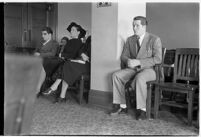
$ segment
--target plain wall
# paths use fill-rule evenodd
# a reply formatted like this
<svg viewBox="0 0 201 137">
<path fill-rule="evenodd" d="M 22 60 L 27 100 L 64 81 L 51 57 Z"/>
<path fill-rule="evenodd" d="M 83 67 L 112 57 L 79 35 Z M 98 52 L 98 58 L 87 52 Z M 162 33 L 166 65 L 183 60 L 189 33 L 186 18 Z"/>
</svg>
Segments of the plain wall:
<svg viewBox="0 0 201 137">
<path fill-rule="evenodd" d="M 146 3 L 144 2 L 139 3 L 127 2 L 119 2 L 118 5 L 118 35 L 117 40 L 118 38 L 117 49 L 116 60 L 119 61 L 118 65 L 119 63 L 120 65 L 120 57 L 127 38 L 132 35 L 134 34 L 133 29 L 132 22 L 133 24 L 133 18 L 136 16 L 146 16 Z M 118 69 L 120 69 L 119 67 Z"/>
<path fill-rule="evenodd" d="M 146 13 L 149 24 L 147 27 L 147 30 L 157 35 L 161 38 L 164 47 L 168 49 L 183 48 L 198 48 L 199 46 L 199 3 L 147 3 Z"/>
<path fill-rule="evenodd" d="M 112 3 L 112 5 L 108 7 L 97 7 L 97 3 L 93 3 L 92 6 L 92 40 L 91 57 L 92 55 L 91 62 L 91 89 L 95 90 L 106 91 L 111 90 L 111 74 L 114 70 L 118 64 L 117 63 L 115 59 L 116 53 L 115 48 L 117 44 L 117 15 L 118 11 L 117 3 Z"/>
<path fill-rule="evenodd" d="M 94 90 L 104 91 L 108 92 L 112 92 L 112 75 L 115 71 L 120 69 L 120 60 L 119 58 L 121 54 L 122 50 L 122 41 L 125 41 L 128 36 L 133 35 L 132 22 L 133 17 L 139 15 L 145 15 L 146 3 L 134 3 L 128 2 L 130 3 L 112 3 L 112 6 L 107 7 L 97 8 L 96 2 L 92 4 L 92 48 L 91 55 L 92 53 L 91 68 L 91 89 Z"/>
<path fill-rule="evenodd" d="M 65 36 L 69 37 L 69 33 L 66 29 L 70 23 L 74 21 L 75 22 L 80 25 L 86 30 L 88 30 L 91 35 L 91 3 L 58 3 L 58 38 L 56 38 L 60 41 L 63 36 Z"/>
</svg>

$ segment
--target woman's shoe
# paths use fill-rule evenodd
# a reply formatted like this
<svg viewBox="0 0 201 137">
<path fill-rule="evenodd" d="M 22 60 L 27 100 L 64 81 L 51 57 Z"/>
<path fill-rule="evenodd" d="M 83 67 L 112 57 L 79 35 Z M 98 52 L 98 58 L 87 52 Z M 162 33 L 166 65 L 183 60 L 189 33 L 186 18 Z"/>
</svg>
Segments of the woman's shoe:
<svg viewBox="0 0 201 137">
<path fill-rule="evenodd" d="M 38 98 L 43 95 L 42 94 L 41 91 L 40 93 L 39 91 L 36 95 L 37 99 Z"/>
<path fill-rule="evenodd" d="M 43 92 L 41 92 L 45 95 L 49 95 L 53 93 L 53 92 L 57 90 L 51 90 L 53 89 L 49 88 Z"/>
</svg>

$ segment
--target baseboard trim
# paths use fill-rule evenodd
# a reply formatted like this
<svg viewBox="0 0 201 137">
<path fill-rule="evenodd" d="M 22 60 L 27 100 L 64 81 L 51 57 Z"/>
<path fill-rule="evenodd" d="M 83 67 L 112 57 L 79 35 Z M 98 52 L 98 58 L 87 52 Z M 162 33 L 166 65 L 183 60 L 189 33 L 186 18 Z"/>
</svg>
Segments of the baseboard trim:
<svg viewBox="0 0 201 137">
<path fill-rule="evenodd" d="M 112 94 L 112 92 L 108 92 L 96 90 L 91 89 L 89 92 L 89 98 L 88 103 L 91 105 L 102 108 L 107 109 L 111 109 L 112 107 L 112 97 L 113 99 Z"/>
</svg>

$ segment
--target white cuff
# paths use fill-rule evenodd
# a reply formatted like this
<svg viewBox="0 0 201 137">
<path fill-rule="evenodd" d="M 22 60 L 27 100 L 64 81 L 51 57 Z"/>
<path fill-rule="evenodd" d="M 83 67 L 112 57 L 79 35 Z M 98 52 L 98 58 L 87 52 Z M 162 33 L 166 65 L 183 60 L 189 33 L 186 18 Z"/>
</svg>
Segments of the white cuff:
<svg viewBox="0 0 201 137">
<path fill-rule="evenodd" d="M 126 108 L 127 107 L 126 104 L 120 104 L 121 109 L 122 108 Z"/>
</svg>

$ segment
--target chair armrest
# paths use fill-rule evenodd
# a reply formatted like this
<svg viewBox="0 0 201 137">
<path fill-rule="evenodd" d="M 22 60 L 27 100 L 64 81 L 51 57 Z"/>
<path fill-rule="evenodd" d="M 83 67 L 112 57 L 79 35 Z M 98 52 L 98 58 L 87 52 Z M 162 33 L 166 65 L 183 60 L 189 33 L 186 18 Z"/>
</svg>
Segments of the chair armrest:
<svg viewBox="0 0 201 137">
<path fill-rule="evenodd" d="M 174 68 L 174 64 L 163 64 L 162 67 L 165 67 Z"/>
<path fill-rule="evenodd" d="M 164 77 L 163 68 L 163 64 L 156 64 L 154 67 L 156 74 L 156 82 L 160 82 L 164 81 Z"/>
<path fill-rule="evenodd" d="M 155 83 L 159 83 L 164 81 L 164 76 L 162 64 L 155 64 L 154 69 L 156 73 L 156 80 L 153 81 L 149 81 L 148 80 L 147 85 L 150 89 Z"/>
<path fill-rule="evenodd" d="M 164 76 L 165 78 L 164 73 L 164 68 L 174 68 L 174 64 L 156 64 L 154 67 L 156 74 L 156 82 L 164 82 Z"/>
</svg>

